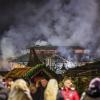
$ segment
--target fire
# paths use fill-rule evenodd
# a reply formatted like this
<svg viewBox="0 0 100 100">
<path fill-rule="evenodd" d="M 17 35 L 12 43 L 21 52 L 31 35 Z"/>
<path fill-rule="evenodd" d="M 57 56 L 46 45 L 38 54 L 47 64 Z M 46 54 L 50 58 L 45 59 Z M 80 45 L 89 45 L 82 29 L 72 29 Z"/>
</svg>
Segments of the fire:
<svg viewBox="0 0 100 100">
<path fill-rule="evenodd" d="M 22 68 L 27 67 L 25 65 L 16 63 L 15 62 L 11 62 L 9 63 L 10 65 L 11 70 L 15 68 Z"/>
</svg>

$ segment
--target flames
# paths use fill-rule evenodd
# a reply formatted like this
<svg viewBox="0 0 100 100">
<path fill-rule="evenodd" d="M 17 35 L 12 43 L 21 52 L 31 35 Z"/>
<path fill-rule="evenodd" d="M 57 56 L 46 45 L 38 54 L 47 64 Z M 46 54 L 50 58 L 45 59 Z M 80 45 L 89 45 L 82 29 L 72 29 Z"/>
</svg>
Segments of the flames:
<svg viewBox="0 0 100 100">
<path fill-rule="evenodd" d="M 7 71 L 8 70 L 9 71 L 14 69 L 15 68 L 22 68 L 27 67 L 25 65 L 14 62 L 13 62 L 6 60 L 0 60 L 0 70 L 4 70 Z"/>
<path fill-rule="evenodd" d="M 11 70 L 15 68 L 22 68 L 27 67 L 25 65 L 16 63 L 15 62 L 11 62 L 9 63 L 10 65 Z"/>
</svg>

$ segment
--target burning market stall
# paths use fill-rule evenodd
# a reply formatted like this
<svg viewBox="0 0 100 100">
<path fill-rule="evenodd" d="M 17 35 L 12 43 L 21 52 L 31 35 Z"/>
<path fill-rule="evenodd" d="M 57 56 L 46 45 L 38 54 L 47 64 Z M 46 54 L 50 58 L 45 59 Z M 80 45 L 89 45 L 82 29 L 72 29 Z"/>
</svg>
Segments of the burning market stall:
<svg viewBox="0 0 100 100">
<path fill-rule="evenodd" d="M 50 70 L 49 68 L 42 64 L 39 64 L 33 67 L 18 68 L 16 68 L 11 71 L 6 75 L 4 76 L 7 78 L 11 78 L 15 79 L 19 78 L 23 78 L 30 81 L 34 81 L 34 79 L 39 78 L 37 79 L 46 78 L 48 81 L 50 78 L 54 78 L 58 80 L 58 81 L 62 79 L 61 75 L 57 75 L 54 71 Z"/>
</svg>

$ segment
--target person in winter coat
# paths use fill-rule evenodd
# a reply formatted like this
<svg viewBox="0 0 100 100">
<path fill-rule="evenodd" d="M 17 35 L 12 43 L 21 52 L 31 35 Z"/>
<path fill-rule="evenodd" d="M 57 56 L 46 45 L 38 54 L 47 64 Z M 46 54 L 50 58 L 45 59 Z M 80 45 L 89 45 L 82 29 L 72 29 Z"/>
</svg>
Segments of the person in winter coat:
<svg viewBox="0 0 100 100">
<path fill-rule="evenodd" d="M 95 78 L 93 79 L 92 79 L 90 83 L 87 91 L 83 93 L 85 94 L 83 96 L 82 94 L 81 100 L 100 100 L 100 78 Z"/>
<path fill-rule="evenodd" d="M 7 100 L 8 96 L 8 92 L 10 92 L 6 89 L 8 88 L 5 88 L 5 87 L 1 81 L 0 82 L 0 100 Z"/>
<path fill-rule="evenodd" d="M 73 86 L 72 81 L 73 80 L 67 79 L 64 81 L 64 87 L 61 92 L 64 98 L 64 100 L 80 100 L 78 93 L 75 89 L 76 88 L 72 88 L 72 84 Z"/>
<path fill-rule="evenodd" d="M 43 80 L 42 78 L 38 84 L 37 90 L 36 91 L 33 96 L 32 96 L 34 100 L 44 100 L 44 92 L 46 88 L 48 81 L 47 80 L 43 78 Z"/>
<path fill-rule="evenodd" d="M 50 79 L 48 83 L 47 87 L 44 94 L 44 100 L 64 100 L 63 95 L 62 97 L 58 87 L 58 83 L 57 83 L 56 79 Z"/>
<path fill-rule="evenodd" d="M 19 79 L 15 81 L 11 87 L 10 93 L 8 97 L 8 100 L 32 100 L 32 98 L 30 94 L 30 91 L 28 87 L 26 82 L 22 79 Z"/>
</svg>

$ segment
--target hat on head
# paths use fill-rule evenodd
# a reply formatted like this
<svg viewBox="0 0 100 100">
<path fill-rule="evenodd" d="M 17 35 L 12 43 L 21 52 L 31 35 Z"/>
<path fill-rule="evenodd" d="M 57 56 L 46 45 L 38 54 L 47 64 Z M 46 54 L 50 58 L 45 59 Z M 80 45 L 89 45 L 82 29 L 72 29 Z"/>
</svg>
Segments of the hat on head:
<svg viewBox="0 0 100 100">
<path fill-rule="evenodd" d="M 89 85 L 89 89 L 98 88 L 100 91 L 100 78 L 95 78 L 93 79 L 92 79 Z"/>
<path fill-rule="evenodd" d="M 93 79 L 92 79 L 89 85 L 88 90 L 88 94 L 91 96 L 96 97 L 100 97 L 100 78 L 95 78 Z"/>
</svg>

